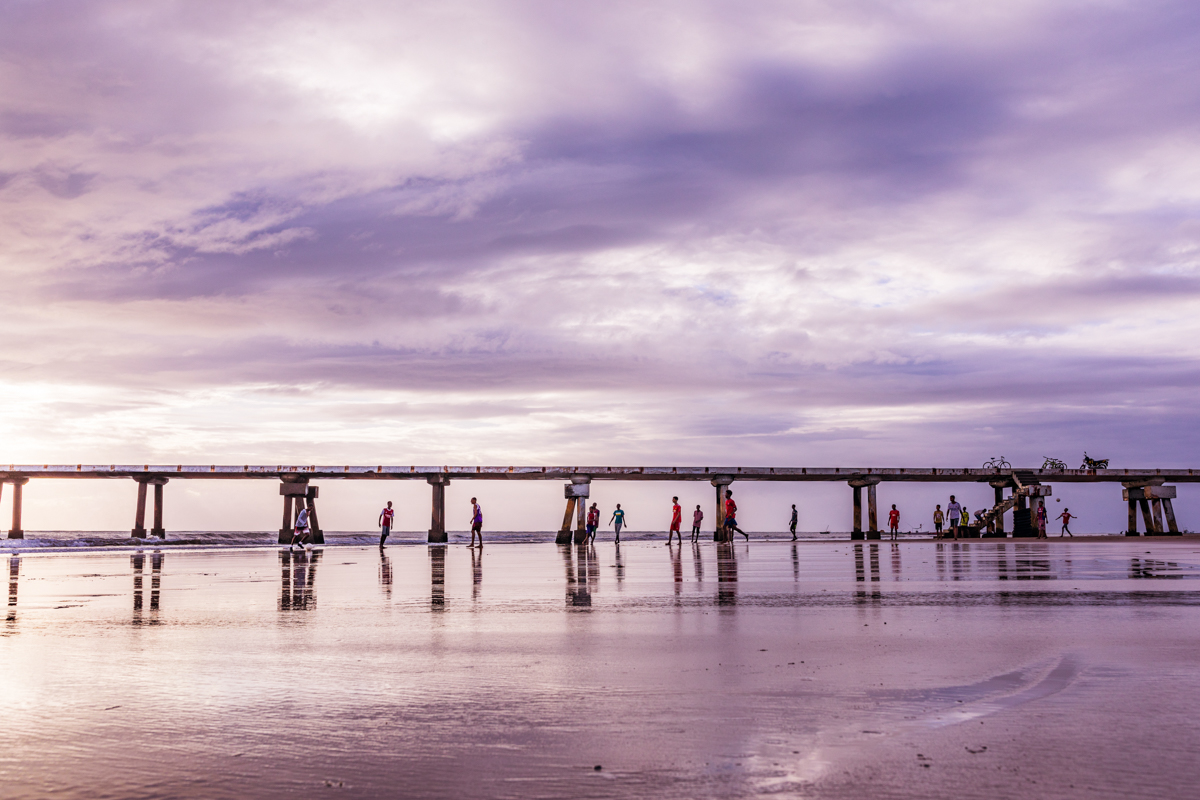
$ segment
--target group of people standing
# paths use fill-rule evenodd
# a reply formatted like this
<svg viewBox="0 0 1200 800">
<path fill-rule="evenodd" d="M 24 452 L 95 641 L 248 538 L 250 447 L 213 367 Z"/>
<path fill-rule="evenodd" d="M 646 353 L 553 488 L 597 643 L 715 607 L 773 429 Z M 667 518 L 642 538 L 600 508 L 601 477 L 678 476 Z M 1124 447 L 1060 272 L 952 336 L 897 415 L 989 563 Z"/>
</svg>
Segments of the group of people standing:
<svg viewBox="0 0 1200 800">
<path fill-rule="evenodd" d="M 970 527 L 970 518 L 967 509 L 956 501 L 955 495 L 951 495 L 947 510 L 943 513 L 941 505 L 937 503 L 933 516 L 935 534 L 940 539 L 943 535 L 943 527 L 948 525 L 947 534 L 958 540 L 961 534 L 965 534 L 964 528 Z M 1032 521 L 1038 531 L 1038 538 L 1047 538 L 1048 512 L 1043 499 L 1039 498 L 1037 506 L 1033 511 Z M 1062 522 L 1060 536 L 1074 536 L 1069 529 L 1069 522 L 1078 516 L 1069 513 L 1069 508 L 1065 508 L 1057 518 Z M 976 516 L 981 516 L 985 512 L 979 511 Z"/>
</svg>

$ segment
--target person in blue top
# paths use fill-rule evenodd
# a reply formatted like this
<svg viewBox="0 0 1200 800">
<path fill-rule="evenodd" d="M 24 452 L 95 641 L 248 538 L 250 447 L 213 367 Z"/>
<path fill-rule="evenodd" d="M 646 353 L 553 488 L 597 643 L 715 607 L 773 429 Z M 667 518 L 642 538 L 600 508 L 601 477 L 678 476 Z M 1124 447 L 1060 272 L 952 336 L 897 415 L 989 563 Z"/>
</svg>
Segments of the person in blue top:
<svg viewBox="0 0 1200 800">
<path fill-rule="evenodd" d="M 609 522 L 614 524 L 615 534 L 615 541 L 619 543 L 621 529 L 626 524 L 625 513 L 621 508 L 620 504 L 616 504 L 616 508 Z"/>
</svg>

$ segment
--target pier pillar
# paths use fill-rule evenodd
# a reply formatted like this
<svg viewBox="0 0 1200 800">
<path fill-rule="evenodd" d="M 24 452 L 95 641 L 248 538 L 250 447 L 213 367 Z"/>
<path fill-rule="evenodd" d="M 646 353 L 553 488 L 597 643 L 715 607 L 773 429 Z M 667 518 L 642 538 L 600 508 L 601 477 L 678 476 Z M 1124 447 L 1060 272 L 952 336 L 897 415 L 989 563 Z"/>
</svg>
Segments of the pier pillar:
<svg viewBox="0 0 1200 800">
<path fill-rule="evenodd" d="M 868 508 L 868 524 L 867 539 L 880 539 L 880 532 L 878 526 L 877 501 L 876 484 L 872 483 L 867 486 Z"/>
<path fill-rule="evenodd" d="M 566 490 L 566 506 L 563 519 L 562 524 L 556 537 L 556 544 L 570 544 L 572 541 L 572 533 L 571 528 L 577 499 L 570 494 L 571 485 L 567 483 Z"/>
<path fill-rule="evenodd" d="M 575 505 L 575 542 L 578 546 L 587 541 L 588 533 L 588 498 L 592 497 L 592 479 L 586 475 L 576 475 L 571 477 L 571 485 L 576 487 L 576 493 L 578 501 Z"/>
<path fill-rule="evenodd" d="M 851 540 L 860 540 L 865 538 L 874 539 L 880 539 L 877 521 L 876 494 L 876 486 L 879 482 L 879 478 L 856 478 L 847 482 L 853 488 L 853 518 Z M 868 510 L 868 532 L 864 535 L 862 523 L 862 491 L 863 487 L 867 488 Z"/>
<path fill-rule="evenodd" d="M 1174 535 L 1180 534 L 1174 513 L 1171 499 L 1164 497 L 1161 501 L 1167 524 L 1167 533 Z"/>
<path fill-rule="evenodd" d="M 284 498 L 283 516 L 278 538 L 278 544 L 289 544 L 292 540 L 296 516 L 303 504 L 308 490 L 308 484 L 306 479 L 294 480 L 285 479 L 280 484 L 279 494 Z"/>
<path fill-rule="evenodd" d="M 1152 498 L 1150 501 L 1152 512 L 1152 517 L 1154 525 L 1154 533 L 1158 535 L 1162 535 L 1164 531 L 1161 502 L 1161 498 Z"/>
<path fill-rule="evenodd" d="M 1147 536 L 1154 534 L 1154 527 L 1148 499 L 1139 499 L 1139 504 Z"/>
<path fill-rule="evenodd" d="M 9 479 L 13 486 L 12 524 L 8 534 L 8 538 L 13 539 L 24 539 L 24 532 L 22 528 L 22 511 L 23 487 L 30 480 L 26 477 L 13 477 Z"/>
<path fill-rule="evenodd" d="M 733 477 L 728 475 L 715 475 L 710 482 L 715 487 L 716 498 L 714 541 L 721 542 L 732 541 L 732 531 L 727 532 L 724 525 L 725 517 L 725 492 L 733 482 Z"/>
<path fill-rule="evenodd" d="M 1008 481 L 1003 482 L 992 482 L 991 485 L 994 490 L 994 506 L 1001 506 L 1005 501 L 1004 494 L 1004 490 L 1008 485 Z M 994 528 L 994 535 L 998 538 L 1006 538 L 1004 518 L 1004 512 L 995 515 Z"/>
<path fill-rule="evenodd" d="M 163 524 L 163 497 L 164 487 L 168 480 L 167 478 L 155 476 L 147 482 L 154 486 L 153 525 L 149 535 L 155 536 L 161 539 L 165 539 L 165 530 Z"/>
<path fill-rule="evenodd" d="M 432 491 L 431 525 L 428 535 L 428 543 L 443 544 L 448 541 L 445 525 L 445 489 L 451 480 L 444 473 L 427 477 L 427 482 L 431 485 Z"/>
<path fill-rule="evenodd" d="M 1127 535 L 1137 535 L 1137 508 L 1141 509 L 1146 535 L 1180 535 L 1173 510 L 1172 501 L 1177 495 L 1176 486 L 1152 485 L 1128 486 L 1123 492 L 1123 499 L 1127 501 L 1129 512 Z"/>
<path fill-rule="evenodd" d="M 304 496 L 309 516 L 309 523 L 313 544 L 324 544 L 325 542 L 322 529 L 319 524 L 315 502 L 319 495 L 319 487 L 313 486 L 309 486 Z"/>
<path fill-rule="evenodd" d="M 1127 500 L 1128 510 L 1127 527 L 1126 536 L 1138 536 L 1137 511 L 1137 501 L 1132 499 Z"/>
<path fill-rule="evenodd" d="M 143 539 L 146 538 L 145 520 L 145 516 L 147 493 L 147 482 L 143 480 L 137 480 L 138 490 L 135 514 L 135 524 L 131 532 L 131 537 Z"/>
</svg>

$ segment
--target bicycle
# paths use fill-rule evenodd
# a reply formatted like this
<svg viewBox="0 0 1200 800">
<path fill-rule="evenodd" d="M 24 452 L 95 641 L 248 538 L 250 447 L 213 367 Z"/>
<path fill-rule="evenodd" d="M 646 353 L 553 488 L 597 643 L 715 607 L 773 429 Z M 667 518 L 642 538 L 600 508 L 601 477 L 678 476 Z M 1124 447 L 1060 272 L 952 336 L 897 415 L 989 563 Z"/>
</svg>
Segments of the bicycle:
<svg viewBox="0 0 1200 800">
<path fill-rule="evenodd" d="M 1042 470 L 1063 470 L 1067 469 L 1065 462 L 1051 457 L 1044 457 L 1044 462 L 1042 466 Z"/>
<path fill-rule="evenodd" d="M 1083 457 L 1083 462 L 1080 469 L 1090 470 L 1108 469 L 1109 465 L 1109 459 L 1093 459 L 1089 457 L 1085 450 Z"/>
<path fill-rule="evenodd" d="M 1012 465 L 1002 456 L 1000 457 L 994 457 L 984 462 L 982 467 L 985 469 L 1011 469 Z"/>
</svg>

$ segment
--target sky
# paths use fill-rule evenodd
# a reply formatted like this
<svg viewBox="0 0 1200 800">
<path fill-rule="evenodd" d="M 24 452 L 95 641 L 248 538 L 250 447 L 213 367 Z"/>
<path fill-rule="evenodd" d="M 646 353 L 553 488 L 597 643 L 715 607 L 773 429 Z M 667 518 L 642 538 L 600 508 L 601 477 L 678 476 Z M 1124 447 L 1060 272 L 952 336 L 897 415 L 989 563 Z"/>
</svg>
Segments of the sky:
<svg viewBox="0 0 1200 800">
<path fill-rule="evenodd" d="M 1200 436 L 1195 400 L 1200 372 L 1200 6 L 1191 2 L 854 2 L 455 2 L 0 2 L 0 463 L 539 464 L 830 466 L 977 466 L 994 455 L 1035 467 L 1048 455 L 1076 465 L 1084 451 L 1126 467 L 1193 467 Z M 33 520 L 66 527 L 72 488 L 43 492 L 62 502 Z M 124 504 L 92 522 L 126 527 Z M 193 505 L 189 520 L 219 525 Z"/>
</svg>

